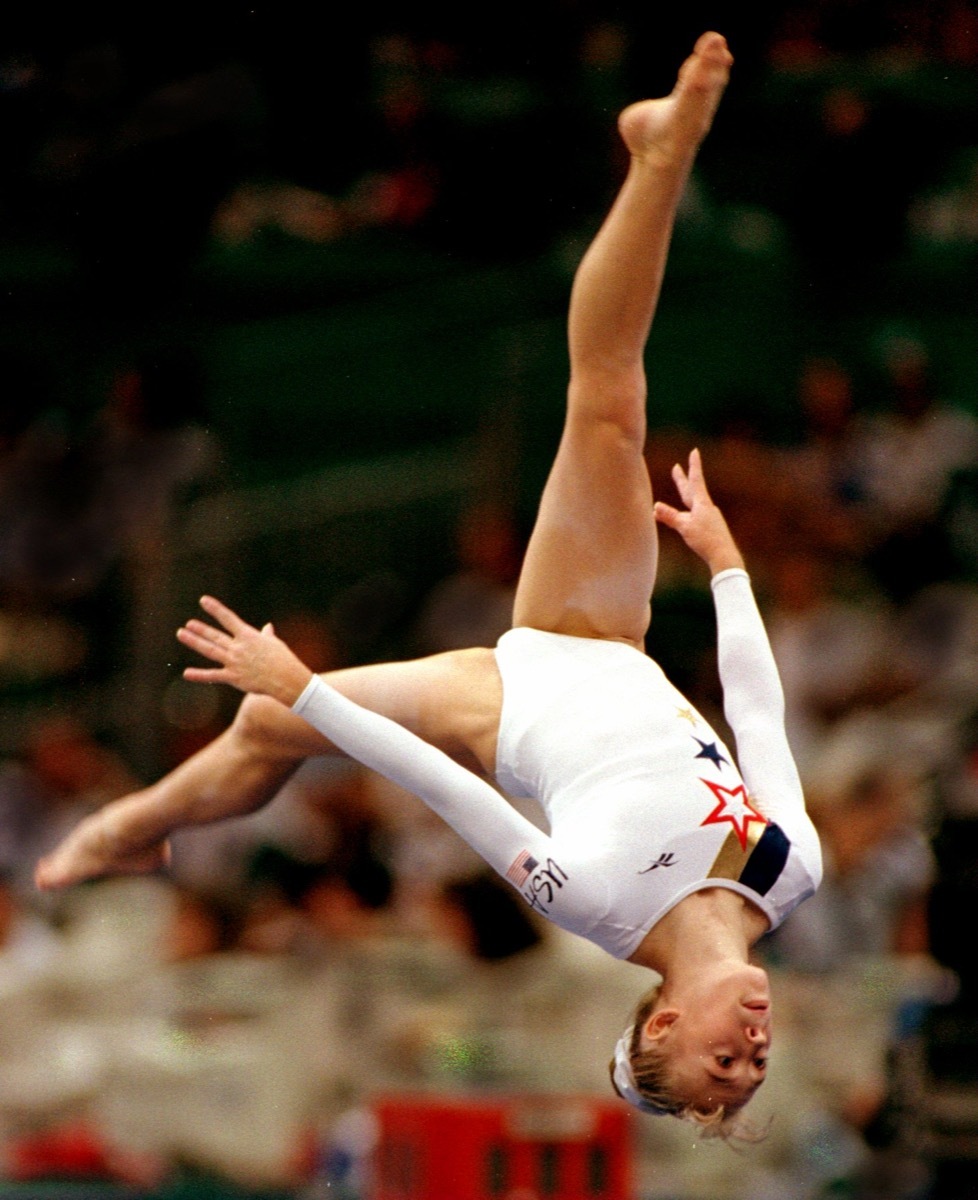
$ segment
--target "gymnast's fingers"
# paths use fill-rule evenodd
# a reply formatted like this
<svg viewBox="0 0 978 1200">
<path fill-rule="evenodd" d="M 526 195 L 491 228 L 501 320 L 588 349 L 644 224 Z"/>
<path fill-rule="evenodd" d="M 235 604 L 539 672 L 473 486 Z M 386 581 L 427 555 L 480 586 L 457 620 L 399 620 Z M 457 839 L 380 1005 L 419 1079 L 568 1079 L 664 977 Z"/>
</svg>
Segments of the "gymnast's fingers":
<svg viewBox="0 0 978 1200">
<path fill-rule="evenodd" d="M 204 636 L 190 628 L 189 624 L 177 630 L 177 639 L 184 645 L 198 653 L 217 662 L 227 664 L 228 647 L 212 638 Z"/>
<path fill-rule="evenodd" d="M 218 683 L 231 682 L 224 668 L 206 668 L 186 667 L 183 672 L 183 678 L 191 682 L 212 683 Z"/>
<path fill-rule="evenodd" d="M 233 639 L 229 634 L 195 618 L 190 618 L 185 623 L 184 627 L 192 633 L 207 641 L 223 647 L 229 646 Z"/>
<path fill-rule="evenodd" d="M 257 631 L 229 608 L 213 597 L 206 595 L 200 598 L 200 606 L 230 633 L 235 636 Z"/>
<path fill-rule="evenodd" d="M 654 505 L 654 515 L 657 521 L 666 526 L 673 529 L 678 530 L 682 514 L 677 509 L 672 506 L 660 501 L 656 501 Z"/>
<path fill-rule="evenodd" d="M 703 471 L 701 455 L 698 448 L 694 448 L 690 453 L 688 475 L 689 482 L 693 491 L 708 500 L 710 498 Z"/>
<path fill-rule="evenodd" d="M 692 501 L 692 492 L 689 479 L 681 465 L 677 463 L 672 467 L 672 476 L 676 487 L 681 499 L 687 507 L 691 507 Z"/>
</svg>

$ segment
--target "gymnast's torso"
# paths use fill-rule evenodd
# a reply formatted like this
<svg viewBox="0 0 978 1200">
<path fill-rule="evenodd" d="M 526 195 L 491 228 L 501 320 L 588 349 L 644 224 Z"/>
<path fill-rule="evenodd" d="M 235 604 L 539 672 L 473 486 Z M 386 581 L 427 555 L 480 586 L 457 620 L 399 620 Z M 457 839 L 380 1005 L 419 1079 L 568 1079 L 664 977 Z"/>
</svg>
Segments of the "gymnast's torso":
<svg viewBox="0 0 978 1200">
<path fill-rule="evenodd" d="M 551 838 L 550 860 L 524 879 L 523 896 L 547 917 L 597 943 L 617 957 L 628 957 L 662 916 L 693 891 L 715 886 L 727 887 L 751 899 L 773 927 L 817 886 L 818 865 L 811 854 L 817 840 L 802 806 L 778 805 L 774 796 L 763 812 L 747 789 L 730 749 L 651 658 L 626 644 L 518 628 L 504 635 L 495 651 L 503 688 L 495 779 L 508 794 L 537 799 L 546 814 Z"/>
<path fill-rule="evenodd" d="M 727 721 L 736 740 L 739 768 L 730 749 L 652 660 L 629 644 L 519 627 L 503 635 L 495 651 L 457 652 L 464 657 L 433 661 L 428 693 L 443 725 L 454 727 L 455 743 L 436 737 L 429 718 L 424 736 L 358 704 L 314 676 L 292 707 L 339 749 L 422 798 L 543 916 L 623 959 L 632 956 L 650 929 L 685 897 L 705 888 L 727 888 L 747 898 L 774 927 L 819 885 L 822 855 L 783 728 L 783 693 L 746 572 L 733 568 L 715 575 L 711 583 L 717 613 L 718 663 Z M 502 790 L 540 802 L 548 827 L 542 830 L 482 778 L 453 760 L 461 748 L 492 769 Z"/>
</svg>

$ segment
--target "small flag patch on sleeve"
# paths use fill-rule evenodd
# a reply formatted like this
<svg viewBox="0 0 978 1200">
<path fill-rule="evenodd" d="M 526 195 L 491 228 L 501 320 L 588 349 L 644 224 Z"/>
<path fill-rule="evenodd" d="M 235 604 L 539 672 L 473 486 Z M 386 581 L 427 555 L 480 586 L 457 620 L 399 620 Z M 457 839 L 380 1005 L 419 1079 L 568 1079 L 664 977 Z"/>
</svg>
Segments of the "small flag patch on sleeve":
<svg viewBox="0 0 978 1200">
<path fill-rule="evenodd" d="M 529 876 L 539 865 L 537 860 L 525 849 L 516 858 L 506 872 L 506 878 L 513 882 L 517 887 L 521 887 Z"/>
</svg>

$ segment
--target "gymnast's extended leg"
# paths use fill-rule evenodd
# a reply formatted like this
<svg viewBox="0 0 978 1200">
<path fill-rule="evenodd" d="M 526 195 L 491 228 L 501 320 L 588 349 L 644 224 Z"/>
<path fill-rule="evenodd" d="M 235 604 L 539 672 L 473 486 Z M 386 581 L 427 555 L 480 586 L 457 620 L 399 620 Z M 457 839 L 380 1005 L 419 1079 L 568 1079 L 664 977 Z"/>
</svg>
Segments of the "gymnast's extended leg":
<svg viewBox="0 0 978 1200">
<path fill-rule="evenodd" d="M 641 646 L 648 626 L 657 555 L 657 538 L 650 483 L 644 459 L 646 389 L 644 351 L 660 290 L 675 215 L 699 145 L 709 128 L 733 61 L 721 34 L 701 35 L 670 96 L 631 105 L 619 117 L 619 129 L 631 156 L 627 177 L 607 218 L 579 266 L 572 291 L 569 319 L 570 379 L 565 427 L 527 552 L 515 602 L 514 624 L 577 635 L 621 640 Z"/>
</svg>

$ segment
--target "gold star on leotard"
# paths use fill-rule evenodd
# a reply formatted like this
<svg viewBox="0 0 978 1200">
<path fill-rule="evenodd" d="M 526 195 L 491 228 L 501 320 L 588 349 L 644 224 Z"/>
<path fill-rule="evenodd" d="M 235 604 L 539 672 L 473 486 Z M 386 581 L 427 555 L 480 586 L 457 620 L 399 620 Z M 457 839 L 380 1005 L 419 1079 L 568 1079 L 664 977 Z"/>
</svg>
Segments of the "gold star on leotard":
<svg viewBox="0 0 978 1200">
<path fill-rule="evenodd" d="M 691 725 L 695 726 L 698 722 L 698 717 L 694 710 L 690 707 L 676 709 L 677 718 L 689 721 Z"/>
</svg>

